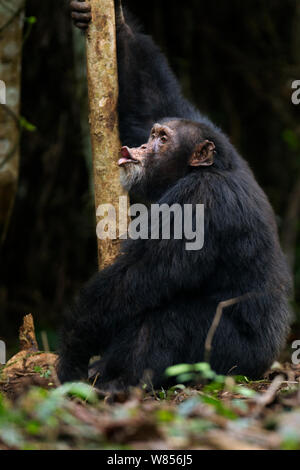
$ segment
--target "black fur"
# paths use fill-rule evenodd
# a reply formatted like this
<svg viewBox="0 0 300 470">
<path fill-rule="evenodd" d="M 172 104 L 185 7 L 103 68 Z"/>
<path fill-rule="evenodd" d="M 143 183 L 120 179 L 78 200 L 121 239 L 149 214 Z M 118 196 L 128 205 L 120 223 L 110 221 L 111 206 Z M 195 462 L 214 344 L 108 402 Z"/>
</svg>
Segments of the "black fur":
<svg viewBox="0 0 300 470">
<path fill-rule="evenodd" d="M 165 383 L 164 371 L 168 366 L 179 363 L 196 363 L 204 359 L 204 344 L 219 302 L 251 293 L 250 297 L 225 310 L 213 340 L 211 365 L 219 373 L 243 374 L 253 378 L 259 378 L 278 356 L 287 335 L 290 318 L 287 296 L 290 288 L 290 276 L 279 244 L 273 211 L 247 164 L 239 155 L 222 132 L 182 97 L 178 84 L 165 59 L 151 38 L 136 31 L 134 26 L 118 24 L 118 53 L 120 92 L 119 103 L 121 139 L 124 145 L 136 148 L 146 141 L 153 124 L 169 117 L 196 122 L 199 129 L 199 137 L 213 141 L 216 146 L 215 164 L 211 167 L 189 169 L 176 181 L 168 184 L 151 202 L 205 205 L 205 247 L 198 251 L 186 251 L 185 246 L 186 240 L 129 240 L 122 246 L 122 252 L 114 264 L 93 277 L 80 294 L 76 304 L 67 316 L 61 333 L 59 375 L 61 382 L 87 378 L 90 357 L 100 354 L 102 359 L 95 368 L 99 373 L 98 386 L 104 389 L 119 389 L 138 384 L 147 371 L 152 371 L 152 381 L 155 388 Z M 182 122 L 186 130 L 183 152 L 191 151 L 192 146 L 188 139 L 190 122 Z M 161 186 L 158 175 L 157 186 Z"/>
</svg>

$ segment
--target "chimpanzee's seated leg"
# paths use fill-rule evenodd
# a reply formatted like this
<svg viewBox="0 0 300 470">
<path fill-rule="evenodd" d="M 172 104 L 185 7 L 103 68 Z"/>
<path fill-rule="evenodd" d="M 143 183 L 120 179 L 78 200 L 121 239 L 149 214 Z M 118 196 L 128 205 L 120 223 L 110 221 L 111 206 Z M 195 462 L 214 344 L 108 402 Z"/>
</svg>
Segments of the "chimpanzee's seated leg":
<svg viewBox="0 0 300 470">
<path fill-rule="evenodd" d="M 101 360 L 93 365 L 93 375 L 94 379 L 98 375 L 96 382 L 97 387 L 103 391 L 112 392 L 124 391 L 130 387 L 146 383 L 149 388 L 153 387 L 156 388 L 163 385 L 167 386 L 168 382 L 165 371 L 169 366 L 188 359 L 188 356 L 179 356 L 182 350 L 189 350 L 186 346 L 187 342 L 185 331 L 180 331 L 179 323 L 173 325 L 169 315 L 170 311 L 162 315 L 160 311 L 160 316 L 154 313 L 149 317 L 149 321 L 143 320 L 144 323 L 134 322 L 119 333 L 104 354 Z"/>
</svg>

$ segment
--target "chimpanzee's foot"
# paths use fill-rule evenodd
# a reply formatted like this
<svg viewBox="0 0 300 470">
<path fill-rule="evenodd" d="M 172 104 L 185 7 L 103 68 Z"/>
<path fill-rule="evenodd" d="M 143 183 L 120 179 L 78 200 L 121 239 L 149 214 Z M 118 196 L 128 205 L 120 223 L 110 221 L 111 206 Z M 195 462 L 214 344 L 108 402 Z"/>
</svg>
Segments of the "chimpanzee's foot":
<svg viewBox="0 0 300 470">
<path fill-rule="evenodd" d="M 99 396 L 103 398 L 109 403 L 124 403 L 129 398 L 130 394 L 130 388 L 124 386 L 122 382 L 117 379 L 109 382 L 104 383 L 100 379 L 98 380 L 94 379 L 94 382 L 92 382 Z"/>
</svg>

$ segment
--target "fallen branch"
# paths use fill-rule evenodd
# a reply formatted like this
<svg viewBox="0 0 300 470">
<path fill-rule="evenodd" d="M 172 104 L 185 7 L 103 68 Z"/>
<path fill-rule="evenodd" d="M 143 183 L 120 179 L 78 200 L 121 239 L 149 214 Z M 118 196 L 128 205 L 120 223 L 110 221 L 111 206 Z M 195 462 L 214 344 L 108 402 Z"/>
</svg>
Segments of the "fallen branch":
<svg viewBox="0 0 300 470">
<path fill-rule="evenodd" d="M 252 295 L 249 293 L 239 297 L 220 302 L 218 305 L 214 319 L 210 328 L 208 332 L 207 337 L 205 343 L 205 351 L 204 358 L 205 362 L 209 363 L 210 361 L 211 352 L 213 339 L 222 317 L 224 309 L 234 305 L 249 298 Z"/>
<path fill-rule="evenodd" d="M 259 395 L 256 400 L 257 404 L 253 412 L 253 417 L 256 418 L 259 416 L 265 407 L 273 402 L 275 398 L 277 392 L 280 388 L 281 386 L 284 382 L 284 377 L 283 375 L 279 375 L 275 377 L 267 391 L 263 394 Z"/>
</svg>

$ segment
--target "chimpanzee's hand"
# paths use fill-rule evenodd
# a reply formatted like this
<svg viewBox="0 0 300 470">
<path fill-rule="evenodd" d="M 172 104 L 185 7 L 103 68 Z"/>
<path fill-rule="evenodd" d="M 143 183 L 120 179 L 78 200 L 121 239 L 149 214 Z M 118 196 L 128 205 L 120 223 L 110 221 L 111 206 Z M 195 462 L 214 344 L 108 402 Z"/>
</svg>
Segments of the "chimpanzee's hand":
<svg viewBox="0 0 300 470">
<path fill-rule="evenodd" d="M 91 11 L 91 7 L 89 3 L 84 1 L 85 0 L 74 0 L 70 2 L 71 16 L 75 25 L 79 28 L 83 30 L 86 30 L 92 18 Z"/>
</svg>

